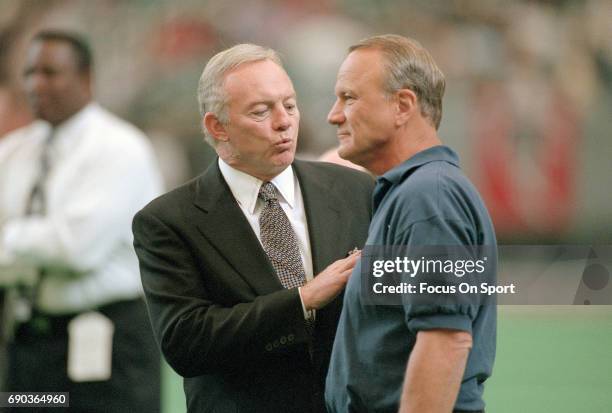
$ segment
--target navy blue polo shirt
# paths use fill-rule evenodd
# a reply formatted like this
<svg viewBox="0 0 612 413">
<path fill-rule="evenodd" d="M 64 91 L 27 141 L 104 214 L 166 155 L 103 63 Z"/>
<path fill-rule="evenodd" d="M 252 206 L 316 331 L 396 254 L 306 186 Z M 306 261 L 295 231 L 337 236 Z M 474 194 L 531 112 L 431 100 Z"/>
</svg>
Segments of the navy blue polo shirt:
<svg viewBox="0 0 612 413">
<path fill-rule="evenodd" d="M 414 307 L 410 305 L 366 305 L 361 294 L 361 263 L 356 266 L 346 288 L 344 303 L 327 378 L 325 395 L 328 411 L 334 413 L 363 412 L 397 412 L 408 358 L 415 343 L 417 331 L 441 328 L 464 330 L 472 334 L 473 342 L 455 408 L 462 410 L 484 410 L 483 383 L 491 374 L 496 349 L 496 305 L 459 305 L 441 308 L 435 305 Z M 446 146 L 436 146 L 418 153 L 379 178 L 373 196 L 374 214 L 370 227 L 367 245 L 476 245 L 497 246 L 494 230 L 488 213 L 477 191 L 460 169 L 457 154 Z M 496 272 L 496 254 L 491 264 Z"/>
</svg>

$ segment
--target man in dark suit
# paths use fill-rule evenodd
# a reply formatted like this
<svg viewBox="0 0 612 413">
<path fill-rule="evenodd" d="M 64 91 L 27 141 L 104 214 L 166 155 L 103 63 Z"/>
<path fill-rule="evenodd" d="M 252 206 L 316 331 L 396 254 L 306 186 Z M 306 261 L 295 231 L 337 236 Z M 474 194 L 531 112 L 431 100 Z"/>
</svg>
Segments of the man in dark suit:
<svg viewBox="0 0 612 413">
<path fill-rule="evenodd" d="M 154 201 L 135 216 L 133 229 L 150 316 L 159 345 L 169 364 L 183 377 L 189 412 L 324 412 L 322 392 L 341 305 L 340 295 L 359 256 L 348 252 L 364 244 L 369 221 L 372 180 L 368 175 L 332 164 L 294 161 L 299 120 L 294 89 L 275 51 L 255 45 L 241 44 L 219 53 L 210 60 L 201 76 L 198 93 L 205 137 L 220 157 L 201 176 Z"/>
</svg>

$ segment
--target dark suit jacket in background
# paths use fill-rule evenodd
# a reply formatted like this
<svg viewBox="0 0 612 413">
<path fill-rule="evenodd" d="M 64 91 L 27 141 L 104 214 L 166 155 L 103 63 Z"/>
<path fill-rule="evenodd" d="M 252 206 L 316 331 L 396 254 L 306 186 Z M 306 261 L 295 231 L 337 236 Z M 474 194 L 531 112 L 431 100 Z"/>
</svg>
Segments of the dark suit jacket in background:
<svg viewBox="0 0 612 413">
<path fill-rule="evenodd" d="M 342 301 L 340 296 L 316 314 L 312 361 L 308 352 L 309 336 L 305 327 L 303 311 L 297 289 L 284 290 L 257 238 L 214 162 L 203 175 L 155 200 L 136 215 L 133 225 L 135 249 L 139 257 L 142 279 L 154 332 L 166 360 L 185 379 L 184 384 L 189 412 L 264 412 L 268 413 L 323 412 L 323 389 Z M 366 239 L 371 210 L 372 179 L 365 174 L 332 164 L 295 161 L 293 166 L 301 187 L 307 219 L 315 275 L 355 247 L 362 247 Z"/>
</svg>

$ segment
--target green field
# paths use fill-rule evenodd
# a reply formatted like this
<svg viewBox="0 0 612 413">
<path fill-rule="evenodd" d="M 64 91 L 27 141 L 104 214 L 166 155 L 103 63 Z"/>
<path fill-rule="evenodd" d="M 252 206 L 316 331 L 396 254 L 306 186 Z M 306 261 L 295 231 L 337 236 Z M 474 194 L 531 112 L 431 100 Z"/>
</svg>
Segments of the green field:
<svg viewBox="0 0 612 413">
<path fill-rule="evenodd" d="M 488 384 L 485 396 L 489 412 L 499 413 L 512 412 L 558 412 L 605 413 L 612 412 L 612 306 L 562 306 L 558 307 L 546 306 L 532 307 L 500 307 L 498 330 L 498 350 L 493 376 Z"/>
<path fill-rule="evenodd" d="M 539 413 L 543 412 L 568 413 L 612 413 L 612 306 L 532 306 L 500 307 L 498 323 L 498 350 L 493 376 L 488 383 L 485 396 L 488 413 Z M 181 413 L 185 411 L 181 380 L 166 366 L 164 372 L 163 413 Z"/>
</svg>

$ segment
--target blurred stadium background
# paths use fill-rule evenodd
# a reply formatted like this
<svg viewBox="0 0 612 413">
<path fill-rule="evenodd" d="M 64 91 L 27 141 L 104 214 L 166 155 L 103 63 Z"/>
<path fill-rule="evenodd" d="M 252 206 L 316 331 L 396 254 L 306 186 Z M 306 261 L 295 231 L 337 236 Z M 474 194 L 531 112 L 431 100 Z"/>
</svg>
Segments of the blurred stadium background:
<svg viewBox="0 0 612 413">
<path fill-rule="evenodd" d="M 315 0 L 185 1 L 157 0 L 0 0 L 0 136 L 31 120 L 20 88 L 23 51 L 31 34 L 42 28 L 66 28 L 85 33 L 94 48 L 97 101 L 142 128 L 154 142 L 168 190 L 200 172 L 215 156 L 202 140 L 195 91 L 200 72 L 212 54 L 235 43 L 250 42 L 271 46 L 281 52 L 297 91 L 302 118 L 298 156 L 313 159 L 335 145 L 335 130 L 324 120 L 332 103 L 335 75 L 348 45 L 368 35 L 391 32 L 414 37 L 430 50 L 448 78 L 440 136 L 460 153 L 465 170 L 478 186 L 494 219 L 500 244 L 612 244 L 612 161 L 612 2 L 608 0 L 511 1 L 439 0 Z M 497 362 L 486 392 L 489 412 L 612 412 L 612 309 L 608 306 L 507 306 L 500 309 Z M 165 413 L 185 411 L 180 379 L 166 367 L 162 392 Z"/>
</svg>

